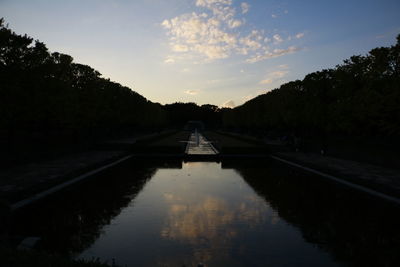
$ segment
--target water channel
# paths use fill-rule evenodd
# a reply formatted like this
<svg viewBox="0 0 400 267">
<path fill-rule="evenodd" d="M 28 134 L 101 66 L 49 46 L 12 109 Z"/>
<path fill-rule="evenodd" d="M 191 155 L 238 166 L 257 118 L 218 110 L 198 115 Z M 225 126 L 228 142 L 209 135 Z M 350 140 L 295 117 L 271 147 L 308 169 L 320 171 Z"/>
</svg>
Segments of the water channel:
<svg viewBox="0 0 400 267">
<path fill-rule="evenodd" d="M 234 160 L 219 162 L 145 161 L 132 159 L 63 192 L 45 200 L 17 214 L 13 227 L 14 233 L 23 236 L 39 236 L 41 240 L 38 245 L 40 249 L 86 259 L 97 258 L 123 266 L 197 266 L 200 262 L 207 266 L 400 266 L 400 220 L 398 207 L 317 177 L 302 173 L 270 160 Z"/>
</svg>

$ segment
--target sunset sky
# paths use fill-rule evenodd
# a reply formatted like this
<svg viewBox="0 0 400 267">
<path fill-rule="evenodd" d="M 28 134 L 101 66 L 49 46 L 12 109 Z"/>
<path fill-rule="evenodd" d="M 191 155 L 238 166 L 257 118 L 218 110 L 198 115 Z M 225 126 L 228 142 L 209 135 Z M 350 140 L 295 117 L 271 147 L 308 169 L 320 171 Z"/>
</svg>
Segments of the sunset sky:
<svg viewBox="0 0 400 267">
<path fill-rule="evenodd" d="M 285 82 L 303 78 L 307 73 L 335 66 L 352 55 L 366 53 L 373 47 L 394 45 L 396 35 L 400 34 L 400 0 L 337 0 L 333 1 L 317 0 L 256 0 L 252 1 L 220 0 L 59 0 L 0 0 L 0 14 L 14 31 L 20 34 L 26 34 L 45 43 L 50 50 L 72 55 L 76 62 L 89 65 L 101 72 L 103 76 L 131 88 L 152 101 L 164 104 L 178 101 L 214 104 L 220 106 L 236 106 L 260 94 L 278 87 Z"/>
</svg>

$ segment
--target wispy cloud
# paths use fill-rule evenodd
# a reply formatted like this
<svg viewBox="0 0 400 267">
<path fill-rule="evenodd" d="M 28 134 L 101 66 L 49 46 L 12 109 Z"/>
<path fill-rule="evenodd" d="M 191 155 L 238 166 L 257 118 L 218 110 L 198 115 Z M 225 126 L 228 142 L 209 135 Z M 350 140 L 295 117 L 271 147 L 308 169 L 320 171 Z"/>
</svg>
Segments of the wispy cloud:
<svg viewBox="0 0 400 267">
<path fill-rule="evenodd" d="M 199 11 L 185 14 L 169 19 L 165 19 L 160 25 L 167 30 L 170 46 L 173 53 L 180 54 L 181 58 L 194 59 L 205 62 L 210 62 L 214 60 L 227 58 L 233 55 L 243 55 L 247 57 L 246 62 L 251 63 L 270 58 L 281 56 L 298 51 L 299 49 L 293 46 L 285 49 L 275 47 L 284 42 L 283 37 L 277 33 L 270 37 L 266 36 L 263 30 L 254 29 L 247 33 L 237 29 L 245 26 L 245 19 L 241 17 L 237 17 L 236 10 L 232 3 L 232 0 L 197 0 L 195 4 Z M 242 15 L 248 13 L 250 5 L 243 1 L 240 6 Z M 173 63 L 178 59 L 170 55 L 165 61 L 165 63 Z M 267 45 L 272 39 L 275 48 L 271 48 Z"/>
<path fill-rule="evenodd" d="M 262 94 L 264 94 L 269 90 L 263 89 L 261 90 L 259 90 L 254 93 L 248 95 L 244 97 L 243 98 L 243 102 L 246 102 Z"/>
<path fill-rule="evenodd" d="M 227 108 L 234 108 L 236 106 L 233 100 L 229 100 L 225 102 L 222 104 L 222 107 Z"/>
<path fill-rule="evenodd" d="M 298 39 L 299 39 L 304 37 L 305 33 L 299 33 L 294 36 Z"/>
<path fill-rule="evenodd" d="M 283 41 L 282 37 L 278 34 L 274 34 L 276 35 L 273 35 L 273 39 L 276 44 L 278 44 L 282 42 L 283 42 Z"/>
<path fill-rule="evenodd" d="M 198 90 L 187 90 L 183 93 L 191 95 L 196 95 L 200 93 L 200 91 Z"/>
<path fill-rule="evenodd" d="M 249 10 L 250 6 L 248 3 L 244 2 L 241 3 L 242 14 L 246 14 Z"/>
<path fill-rule="evenodd" d="M 164 61 L 164 63 L 169 64 L 175 63 L 175 59 L 173 57 L 169 56 L 167 56 L 167 57 Z"/>
<path fill-rule="evenodd" d="M 299 48 L 294 46 L 291 46 L 285 49 L 275 49 L 271 51 L 269 50 L 265 50 L 265 52 L 263 54 L 259 53 L 251 57 L 246 60 L 249 63 L 254 63 L 262 60 L 279 57 L 282 56 L 296 52 L 302 49 Z"/>
<path fill-rule="evenodd" d="M 268 74 L 264 76 L 266 77 L 258 83 L 264 85 L 270 84 L 285 77 L 289 72 L 288 67 L 287 65 L 279 65 L 278 68 L 278 70 L 267 73 Z"/>
</svg>

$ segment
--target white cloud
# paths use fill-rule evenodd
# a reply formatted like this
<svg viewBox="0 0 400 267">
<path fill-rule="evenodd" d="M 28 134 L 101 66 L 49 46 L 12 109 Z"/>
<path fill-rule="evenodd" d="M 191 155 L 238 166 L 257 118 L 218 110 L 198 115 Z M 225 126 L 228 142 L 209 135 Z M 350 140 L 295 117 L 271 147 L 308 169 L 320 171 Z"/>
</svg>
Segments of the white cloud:
<svg viewBox="0 0 400 267">
<path fill-rule="evenodd" d="M 274 42 L 279 44 L 279 43 L 283 42 L 283 41 L 282 37 L 278 34 L 274 34 L 276 35 L 273 35 Z"/>
<path fill-rule="evenodd" d="M 205 83 L 212 85 L 219 83 L 223 80 L 219 79 L 212 79 L 214 80 L 209 80 Z"/>
<path fill-rule="evenodd" d="M 237 50 L 239 54 L 246 55 L 252 50 L 253 51 L 255 51 L 261 48 L 262 48 L 261 39 L 262 41 L 263 37 L 259 31 L 255 30 L 254 30 L 247 36 L 239 39 L 239 43 L 243 46 L 237 47 L 239 48 Z"/>
<path fill-rule="evenodd" d="M 242 21 L 238 20 L 230 20 L 229 22 L 229 26 L 230 28 L 234 28 L 238 27 L 242 25 Z"/>
<path fill-rule="evenodd" d="M 232 0 L 197 0 L 196 3 L 197 6 L 200 6 L 209 7 L 215 4 L 221 4 L 230 5 L 232 4 Z"/>
<path fill-rule="evenodd" d="M 243 102 L 246 102 L 250 100 L 255 97 L 253 94 L 250 94 L 244 97 L 243 98 Z"/>
<path fill-rule="evenodd" d="M 229 100 L 225 102 L 222 104 L 222 107 L 227 108 L 234 108 L 236 106 L 233 100 Z"/>
<path fill-rule="evenodd" d="M 185 52 L 189 50 L 188 46 L 179 44 L 174 44 L 171 46 L 173 51 L 180 52 Z"/>
<path fill-rule="evenodd" d="M 162 26 L 168 29 L 171 28 L 171 25 L 169 21 L 168 20 L 164 20 L 161 24 Z"/>
<path fill-rule="evenodd" d="M 303 33 L 299 33 L 294 36 L 298 39 L 299 39 L 303 37 L 304 37 L 305 34 Z"/>
<path fill-rule="evenodd" d="M 191 95 L 196 95 L 201 92 L 198 90 L 187 90 L 183 93 Z"/>
<path fill-rule="evenodd" d="M 170 35 L 171 47 L 174 52 L 194 52 L 199 54 L 210 60 L 224 58 L 229 56 L 237 41 L 235 35 L 224 30 L 221 26 L 222 21 L 214 16 L 210 18 L 204 13 L 200 14 L 194 13 L 181 15 L 170 20 L 164 20 L 161 24 L 164 28 L 168 30 L 168 35 Z M 225 22 L 230 28 L 240 27 L 242 21 L 235 20 L 229 20 Z M 211 0 L 202 0 L 197 2 L 199 5 L 206 4 L 210 4 Z"/>
<path fill-rule="evenodd" d="M 260 95 L 264 94 L 270 90 L 264 89 L 261 90 L 258 90 L 257 92 L 250 94 L 244 97 L 243 98 L 243 102 L 246 102 Z"/>
<path fill-rule="evenodd" d="M 296 52 L 300 50 L 300 48 L 293 46 L 290 47 L 286 49 L 275 49 L 271 51 L 267 50 L 265 50 L 265 53 L 261 54 L 259 53 L 247 59 L 246 62 L 250 63 L 254 63 L 262 60 L 279 57 L 282 56 Z"/>
<path fill-rule="evenodd" d="M 279 16 L 275 14 L 272 14 L 271 17 L 273 18 L 277 18 Z"/>
<path fill-rule="evenodd" d="M 277 80 L 280 80 L 288 74 L 290 72 L 287 70 L 279 70 L 271 72 L 270 72 L 266 75 L 265 79 L 262 80 L 258 83 L 264 85 L 273 83 L 274 82 Z M 277 68 L 283 69 L 286 67 L 282 68 L 282 65 L 281 65 Z"/>
<path fill-rule="evenodd" d="M 250 6 L 248 3 L 244 2 L 241 3 L 242 14 L 246 14 L 249 10 Z"/>
<path fill-rule="evenodd" d="M 275 72 L 271 72 L 269 76 L 273 78 L 278 78 L 278 79 L 283 77 L 289 72 L 287 71 L 273 71 Z"/>
<path fill-rule="evenodd" d="M 236 18 L 236 11 L 231 0 L 196 0 L 195 4 L 202 11 L 198 12 L 187 13 L 170 19 L 163 20 L 160 25 L 165 29 L 169 38 L 170 47 L 175 57 L 171 56 L 164 60 L 165 63 L 173 63 L 180 59 L 192 60 L 190 62 L 202 63 L 209 62 L 220 59 L 228 58 L 233 55 L 242 55 L 247 56 L 246 62 L 252 63 L 263 60 L 295 52 L 297 48 L 290 47 L 286 49 L 282 49 L 278 47 L 284 40 L 277 32 L 270 39 L 265 35 L 263 30 L 253 30 L 249 33 L 243 32 L 239 29 L 245 24 L 245 18 Z M 240 6 L 242 14 L 247 13 L 250 5 L 243 1 Z M 270 48 L 267 43 L 276 49 Z"/>
<path fill-rule="evenodd" d="M 169 56 L 164 60 L 164 63 L 169 64 L 175 63 L 175 59 L 173 57 Z"/>
<path fill-rule="evenodd" d="M 272 53 L 269 53 L 269 56 L 272 57 L 277 57 L 292 53 L 296 52 L 300 50 L 300 48 L 293 46 L 291 46 L 286 49 L 274 49 Z"/>
<path fill-rule="evenodd" d="M 271 79 L 266 79 L 262 80 L 258 83 L 261 84 L 269 84 L 273 82 L 273 80 Z"/>
</svg>

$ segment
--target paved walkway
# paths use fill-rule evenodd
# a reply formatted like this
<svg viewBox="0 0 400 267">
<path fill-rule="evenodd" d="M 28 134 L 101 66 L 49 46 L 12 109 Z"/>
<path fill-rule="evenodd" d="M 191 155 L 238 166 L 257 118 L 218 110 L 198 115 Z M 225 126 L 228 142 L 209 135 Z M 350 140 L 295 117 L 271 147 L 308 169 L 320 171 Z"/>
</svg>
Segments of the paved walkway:
<svg viewBox="0 0 400 267">
<path fill-rule="evenodd" d="M 58 157 L 52 160 L 41 161 L 36 163 L 24 164 L 12 167 L 5 170 L 0 170 L 0 202 L 4 201 L 11 204 L 53 187 L 71 179 L 115 161 L 123 157 L 128 154 L 127 150 L 135 144 L 137 140 L 142 140 L 156 136 L 166 132 L 138 135 L 130 138 L 111 140 L 98 145 L 97 150 L 76 153 Z"/>
<path fill-rule="evenodd" d="M 373 189 L 393 196 L 400 197 L 400 170 L 386 168 L 370 164 L 336 158 L 312 153 L 294 152 L 281 152 L 274 155 L 291 161 L 337 177 Z"/>
<path fill-rule="evenodd" d="M 112 150 L 108 145 L 107 149 L 99 151 L 89 151 L 84 153 L 72 154 L 52 160 L 38 163 L 27 164 L 5 170 L 0 170 L 0 203 L 2 200 L 10 203 L 14 203 L 31 195 L 37 193 L 94 169 L 102 166 L 124 156 L 127 152 L 123 148 L 126 143 L 132 144 L 135 140 L 120 140 L 121 145 L 115 146 Z M 274 155 L 334 176 L 356 184 L 362 185 L 367 187 L 400 198 L 400 170 L 390 169 L 368 164 L 309 153 L 295 152 L 281 152 Z M 197 140 L 196 134 L 192 134 L 187 145 L 186 150 L 187 155 L 217 155 L 218 151 L 200 133 Z"/>
<path fill-rule="evenodd" d="M 36 163 L 27 164 L 0 171 L 0 199 L 3 199 L 8 202 L 12 203 L 22 199 L 42 190 L 46 189 L 50 186 L 56 185 L 69 178 L 72 178 L 83 173 L 112 161 L 126 154 L 124 151 L 91 151 L 89 152 L 79 153 L 61 157 L 53 160 Z"/>
<path fill-rule="evenodd" d="M 218 152 L 213 146 L 202 134 L 198 133 L 192 133 L 189 139 L 189 141 L 186 148 L 186 152 L 185 153 L 189 155 L 216 155 L 219 153 Z"/>
</svg>

